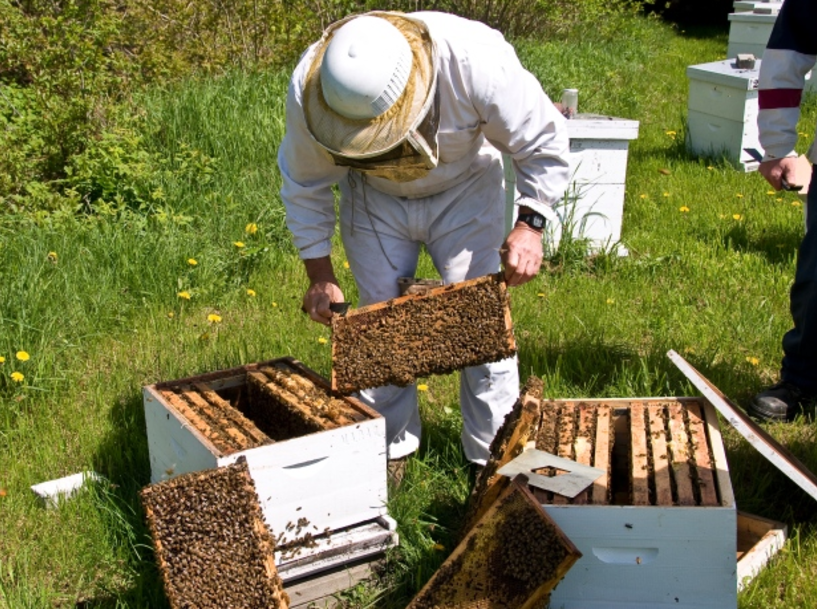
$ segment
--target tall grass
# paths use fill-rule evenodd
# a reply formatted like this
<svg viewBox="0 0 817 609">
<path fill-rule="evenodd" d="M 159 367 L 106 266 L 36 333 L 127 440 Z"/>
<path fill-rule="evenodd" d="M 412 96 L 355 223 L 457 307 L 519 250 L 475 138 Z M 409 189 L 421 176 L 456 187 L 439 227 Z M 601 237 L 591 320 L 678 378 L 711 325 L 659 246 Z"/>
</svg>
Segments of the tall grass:
<svg viewBox="0 0 817 609">
<path fill-rule="evenodd" d="M 150 174 L 151 189 L 161 188 L 155 209 L 141 210 L 111 202 L 91 215 L 7 216 L 0 218 L 0 469 L 0 607 L 166 607 L 136 492 L 150 480 L 140 388 L 145 384 L 291 354 L 326 376 L 330 371 L 329 333 L 299 312 L 306 278 L 286 235 L 274 156 L 283 133 L 283 105 L 287 75 L 246 73 L 154 91 L 134 103 L 133 112 L 144 114 L 140 134 L 150 151 L 177 164 Z M 683 149 L 687 65 L 724 58 L 725 31 L 683 32 L 649 19 L 622 17 L 614 38 L 518 42 L 521 57 L 555 99 L 565 86 L 580 89 L 580 110 L 640 120 L 639 138 L 631 143 L 622 241 L 631 255 L 563 256 L 531 283 L 511 292 L 521 374 L 541 376 L 549 397 L 684 395 L 695 391 L 664 356 L 670 347 L 681 352 L 729 396 L 742 403 L 778 374 L 781 336 L 788 328 L 787 290 L 793 276 L 795 251 L 803 231 L 802 210 L 791 195 L 771 194 L 759 175 L 740 173 L 720 159 L 692 159 Z M 389 507 L 400 525 L 401 547 L 389 556 L 385 578 L 342 595 L 347 606 L 403 607 L 451 551 L 473 478 L 459 445 L 460 424 L 456 376 L 430 378 L 420 400 L 426 435 Z M 787 521 L 794 537 L 784 552 L 740 597 L 740 607 L 804 607 L 817 605 L 813 504 L 724 425 L 738 508 Z M 38 482 L 93 468 L 108 480 L 51 511 L 39 508 L 28 487 Z M 770 430 L 812 468 L 817 467 L 812 425 L 804 421 Z M 334 255 L 343 290 L 354 296 L 353 282 L 339 246 Z M 209 173 L 188 172 L 179 164 L 212 158 Z M 817 108 L 809 101 L 801 132 L 814 122 Z M 420 274 L 434 272 L 424 257 Z"/>
</svg>

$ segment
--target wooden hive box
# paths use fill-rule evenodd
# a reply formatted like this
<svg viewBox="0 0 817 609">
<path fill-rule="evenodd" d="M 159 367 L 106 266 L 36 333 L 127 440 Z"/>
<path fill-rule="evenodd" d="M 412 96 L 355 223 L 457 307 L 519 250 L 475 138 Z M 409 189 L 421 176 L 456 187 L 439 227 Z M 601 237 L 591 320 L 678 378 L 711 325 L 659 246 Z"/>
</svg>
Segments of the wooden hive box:
<svg viewBox="0 0 817 609">
<path fill-rule="evenodd" d="M 152 481 L 156 483 L 186 473 L 223 467 L 245 456 L 260 501 L 265 521 L 276 541 L 276 561 L 283 580 L 305 576 L 317 569 L 328 569 L 345 560 L 378 553 L 397 542 L 394 524 L 386 513 L 387 488 L 385 422 L 380 415 L 352 397 L 332 397 L 327 381 L 294 359 L 287 357 L 143 387 L 143 392 Z M 339 546 L 356 551 L 351 554 L 336 551 Z"/>
<path fill-rule="evenodd" d="M 507 287 L 500 273 L 440 287 L 351 310 L 344 315 L 334 315 L 332 322 L 332 390 L 347 394 L 362 389 L 387 385 L 406 386 L 419 377 L 435 374 L 444 374 L 470 366 L 501 360 L 516 353 Z"/>
</svg>

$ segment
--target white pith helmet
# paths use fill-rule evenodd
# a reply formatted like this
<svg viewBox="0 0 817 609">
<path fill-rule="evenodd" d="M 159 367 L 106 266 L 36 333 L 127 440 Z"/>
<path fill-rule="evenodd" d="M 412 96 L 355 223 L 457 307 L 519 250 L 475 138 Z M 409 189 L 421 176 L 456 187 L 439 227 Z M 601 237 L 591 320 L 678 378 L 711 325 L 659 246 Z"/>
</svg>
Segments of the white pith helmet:
<svg viewBox="0 0 817 609">
<path fill-rule="evenodd" d="M 320 70 L 321 84 L 325 101 L 335 112 L 351 119 L 371 119 L 387 111 L 399 98 L 406 86 L 411 71 L 412 53 L 409 43 L 396 27 L 384 19 L 365 15 L 347 22 L 335 32 L 327 47 Z"/>
</svg>

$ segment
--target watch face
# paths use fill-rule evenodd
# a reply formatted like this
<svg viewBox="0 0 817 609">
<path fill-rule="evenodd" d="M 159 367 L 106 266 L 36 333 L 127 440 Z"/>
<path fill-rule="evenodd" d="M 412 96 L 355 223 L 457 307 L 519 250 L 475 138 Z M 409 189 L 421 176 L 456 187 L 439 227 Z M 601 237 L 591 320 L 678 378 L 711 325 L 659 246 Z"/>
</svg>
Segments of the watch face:
<svg viewBox="0 0 817 609">
<path fill-rule="evenodd" d="M 543 220 L 540 216 L 534 215 L 531 218 L 533 226 L 537 228 L 542 228 L 544 224 Z"/>
</svg>

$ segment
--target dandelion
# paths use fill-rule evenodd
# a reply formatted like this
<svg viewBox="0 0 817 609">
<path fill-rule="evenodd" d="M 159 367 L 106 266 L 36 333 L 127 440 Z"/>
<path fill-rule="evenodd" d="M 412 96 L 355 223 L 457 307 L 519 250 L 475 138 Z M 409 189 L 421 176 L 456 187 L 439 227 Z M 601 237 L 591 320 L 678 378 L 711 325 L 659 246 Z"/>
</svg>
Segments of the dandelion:
<svg viewBox="0 0 817 609">
<path fill-rule="evenodd" d="M 426 384 L 421 384 L 417 385 L 417 390 L 421 392 L 427 392 L 428 390 L 428 385 Z"/>
<path fill-rule="evenodd" d="M 668 136 L 674 139 L 677 134 L 677 132 L 673 130 L 668 130 L 664 133 Z"/>
<path fill-rule="evenodd" d="M 769 195 L 775 195 L 776 193 L 776 191 L 772 190 L 766 191 L 766 194 Z"/>
<path fill-rule="evenodd" d="M 777 202 L 782 202 L 783 200 L 783 198 L 781 197 L 777 198 L 776 199 Z"/>
<path fill-rule="evenodd" d="M 324 337 L 319 337 L 318 339 L 318 343 L 322 344 L 326 344 L 328 342 L 326 338 Z"/>
<path fill-rule="evenodd" d="M 350 265 L 348 261 L 344 261 L 343 263 L 343 267 L 346 269 L 349 269 L 350 267 Z"/>
<path fill-rule="evenodd" d="M 235 241 L 237 242 L 233 242 L 233 244 L 236 248 L 240 249 L 245 247 L 245 245 L 244 243 L 240 241 Z"/>
<path fill-rule="evenodd" d="M 707 165 L 707 169 L 711 171 L 714 170 L 714 166 L 709 165 L 708 167 Z"/>
<path fill-rule="evenodd" d="M 748 356 L 744 359 L 753 366 L 758 366 L 759 364 L 759 359 L 756 357 L 750 356 Z"/>
<path fill-rule="evenodd" d="M 274 301 L 271 304 L 272 307 L 278 307 L 278 303 Z"/>
<path fill-rule="evenodd" d="M 170 311 L 172 312 L 168 312 L 167 315 L 168 318 L 173 319 L 175 316 L 174 312 Z"/>
<path fill-rule="evenodd" d="M 189 258 L 187 261 L 187 263 L 191 266 L 195 266 L 198 264 L 197 260 L 193 258 Z"/>
<path fill-rule="evenodd" d="M 47 254 L 47 258 L 51 263 L 56 263 L 58 258 L 57 253 L 53 251 L 51 251 Z"/>
<path fill-rule="evenodd" d="M 646 194 L 640 194 L 639 198 L 640 197 L 642 199 L 647 199 L 648 197 L 648 195 Z"/>
<path fill-rule="evenodd" d="M 607 298 L 606 303 L 609 305 L 611 305 L 615 303 L 615 300 L 612 298 Z"/>
<path fill-rule="evenodd" d="M 20 350 L 16 353 L 16 357 L 19 361 L 23 361 L 24 362 L 29 360 L 30 358 L 30 354 L 25 351 Z"/>
<path fill-rule="evenodd" d="M 258 227 L 256 223 L 248 223 L 245 228 L 245 232 L 249 235 L 253 235 L 257 233 L 258 229 Z"/>
<path fill-rule="evenodd" d="M 541 298 L 545 298 L 547 294 L 540 292 L 538 294 L 537 292 L 537 297 Z"/>
<path fill-rule="evenodd" d="M 802 205 L 803 204 L 799 201 L 792 201 L 791 204 L 794 207 L 801 207 Z"/>
<path fill-rule="evenodd" d="M 437 543 L 435 543 L 433 547 L 433 549 L 439 551 L 443 551 L 445 550 L 445 546 L 441 544 Z"/>
<path fill-rule="evenodd" d="M 209 314 L 207 318 L 210 323 L 216 324 L 221 322 L 222 321 L 222 317 L 220 315 L 216 314 Z"/>
<path fill-rule="evenodd" d="M 246 290 L 246 294 L 251 297 L 255 297 L 257 295 L 255 291 L 256 290 L 250 289 L 249 288 Z"/>
<path fill-rule="evenodd" d="M 4 356 L 0 356 L 0 364 L 6 363 L 5 362 L 5 358 Z"/>
<path fill-rule="evenodd" d="M 668 192 L 664 192 L 663 195 L 665 197 L 669 197 L 670 195 L 670 193 Z"/>
<path fill-rule="evenodd" d="M 182 291 L 177 293 L 178 297 L 186 300 L 190 300 L 191 298 L 191 294 L 187 291 Z"/>
<path fill-rule="evenodd" d="M 17 371 L 11 373 L 11 379 L 15 382 L 19 383 L 23 382 L 24 378 L 25 378 L 23 374 Z"/>
<path fill-rule="evenodd" d="M 735 196 L 738 198 L 742 198 L 745 196 L 742 194 L 738 193 L 737 192 Z"/>
<path fill-rule="evenodd" d="M 733 214 L 732 217 L 734 220 L 739 221 L 742 219 L 742 216 L 743 215 L 735 213 L 737 214 Z"/>
<path fill-rule="evenodd" d="M 0 488 L 0 498 L 3 498 L 7 496 L 7 492 L 5 488 Z"/>
<path fill-rule="evenodd" d="M 679 208 L 679 211 L 683 213 L 687 213 L 691 210 L 690 209 L 688 206 L 684 205 Z"/>
</svg>

